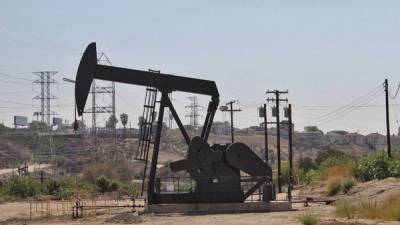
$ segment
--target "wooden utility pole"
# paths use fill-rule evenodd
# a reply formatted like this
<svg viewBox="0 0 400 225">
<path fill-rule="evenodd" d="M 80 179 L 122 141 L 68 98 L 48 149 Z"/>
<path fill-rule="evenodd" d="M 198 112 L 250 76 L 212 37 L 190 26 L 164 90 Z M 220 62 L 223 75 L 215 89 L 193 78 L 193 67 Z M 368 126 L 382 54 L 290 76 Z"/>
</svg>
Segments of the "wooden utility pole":
<svg viewBox="0 0 400 225">
<path fill-rule="evenodd" d="M 288 109 L 288 136 L 289 154 L 289 178 L 288 197 L 289 201 L 291 201 L 292 197 L 291 192 L 293 189 L 293 134 L 292 115 L 292 106 L 293 105 L 289 104 Z"/>
<path fill-rule="evenodd" d="M 387 143 L 387 153 L 389 158 L 391 158 L 391 141 L 390 126 L 389 109 L 389 100 L 388 83 L 388 79 L 385 79 L 384 85 L 385 95 L 385 101 L 386 115 L 386 119 Z"/>
<path fill-rule="evenodd" d="M 231 142 L 234 143 L 234 132 L 233 117 L 233 113 L 235 112 L 239 112 L 243 110 L 239 109 L 233 109 L 233 104 L 237 102 L 235 101 L 231 101 L 225 104 L 228 106 L 229 104 L 230 108 L 225 111 L 229 111 L 230 113 L 230 118 L 231 124 L 230 122 L 231 128 Z"/>
<path fill-rule="evenodd" d="M 265 145 L 265 161 L 267 164 L 269 160 L 268 149 L 268 134 L 267 117 L 267 108 L 265 103 L 263 108 L 264 112 L 264 129 Z"/>
<path fill-rule="evenodd" d="M 274 91 L 267 90 L 266 94 L 274 94 L 276 98 L 267 98 L 268 103 L 269 102 L 275 102 L 275 113 L 276 120 L 277 140 L 277 150 L 278 170 L 278 192 L 282 194 L 282 190 L 281 163 L 281 155 L 280 136 L 280 111 L 279 113 L 280 102 L 283 101 L 288 102 L 287 98 L 285 99 L 281 99 L 280 96 L 282 94 L 286 94 L 289 92 L 287 91 L 272 90 Z"/>
<path fill-rule="evenodd" d="M 267 123 L 268 125 L 267 118 L 267 107 L 265 103 L 264 105 L 259 107 L 259 112 L 258 114 L 260 118 L 263 118 L 264 122 L 263 121 L 264 126 L 264 130 L 265 148 L 264 154 L 265 156 L 265 161 L 267 164 L 269 160 L 268 149 L 268 128 Z"/>
</svg>

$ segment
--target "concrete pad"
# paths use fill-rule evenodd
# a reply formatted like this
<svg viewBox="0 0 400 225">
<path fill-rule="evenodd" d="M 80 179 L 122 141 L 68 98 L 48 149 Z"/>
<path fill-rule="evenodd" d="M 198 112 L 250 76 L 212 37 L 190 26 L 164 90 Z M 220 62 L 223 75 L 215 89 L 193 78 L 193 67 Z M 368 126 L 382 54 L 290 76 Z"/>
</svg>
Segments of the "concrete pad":
<svg viewBox="0 0 400 225">
<path fill-rule="evenodd" d="M 288 211 L 292 210 L 292 206 L 290 202 L 284 201 L 280 201 L 278 202 L 268 202 L 270 203 L 262 202 L 234 203 L 212 203 L 190 204 L 155 204 L 146 206 L 145 212 L 154 213 L 239 213 L 262 212 L 267 212 Z"/>
</svg>

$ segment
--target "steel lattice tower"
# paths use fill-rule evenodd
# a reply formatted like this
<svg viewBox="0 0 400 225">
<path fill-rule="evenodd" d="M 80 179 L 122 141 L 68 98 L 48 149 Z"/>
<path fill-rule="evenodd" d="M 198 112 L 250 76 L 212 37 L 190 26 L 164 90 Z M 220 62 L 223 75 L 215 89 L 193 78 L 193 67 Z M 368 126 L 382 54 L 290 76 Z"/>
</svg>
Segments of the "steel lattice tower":
<svg viewBox="0 0 400 225">
<path fill-rule="evenodd" d="M 97 158 L 97 131 L 98 127 L 97 120 L 97 114 L 102 113 L 108 114 L 116 119 L 115 100 L 115 82 L 111 82 L 111 85 L 107 86 L 101 86 L 93 80 L 90 92 L 92 96 L 92 103 L 91 108 L 85 111 L 85 113 L 92 113 L 92 143 L 96 153 L 96 160 Z M 106 65 L 110 66 L 112 65 L 110 61 L 106 55 L 102 52 L 98 53 L 97 60 L 98 64 Z M 99 101 L 96 101 L 96 98 L 103 94 L 110 96 L 111 100 L 111 104 L 99 105 Z M 115 123 L 112 128 L 113 138 L 113 149 L 111 153 L 113 158 L 116 150 L 116 128 Z"/>
<path fill-rule="evenodd" d="M 34 97 L 33 99 L 36 100 L 40 100 L 41 104 L 40 108 L 41 108 L 40 114 L 42 123 L 46 123 L 49 127 L 51 124 L 51 115 L 56 115 L 56 113 L 51 110 L 51 100 L 57 99 L 57 97 L 52 94 L 51 93 L 51 86 L 52 84 L 56 84 L 58 82 L 52 77 L 59 72 L 56 71 L 42 71 L 38 72 L 33 73 L 39 77 L 37 80 L 33 81 L 33 84 L 40 84 L 41 89 L 40 94 Z"/>
<path fill-rule="evenodd" d="M 190 126 L 191 126 L 196 129 L 197 127 L 198 129 L 198 123 L 199 113 L 198 115 L 199 109 L 198 100 L 197 96 L 191 96 L 187 98 L 191 101 L 191 104 L 184 107 L 190 109 L 190 113 L 185 116 L 190 118 Z"/>
</svg>

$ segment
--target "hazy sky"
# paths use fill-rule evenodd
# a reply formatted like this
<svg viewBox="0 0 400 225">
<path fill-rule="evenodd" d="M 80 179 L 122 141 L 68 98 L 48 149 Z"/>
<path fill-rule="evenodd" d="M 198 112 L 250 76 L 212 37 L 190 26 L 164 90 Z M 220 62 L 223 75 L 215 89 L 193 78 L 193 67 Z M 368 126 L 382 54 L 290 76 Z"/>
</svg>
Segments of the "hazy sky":
<svg viewBox="0 0 400 225">
<path fill-rule="evenodd" d="M 375 89 L 388 77 L 392 91 L 396 90 L 400 73 L 400 1 L 252 1 L 201 1 L 70 1 L 53 1 L 3 0 L 0 4 L 0 74 L 0 113 L 0 117 L 7 125 L 11 125 L 13 114 L 31 116 L 34 110 L 31 105 L 37 108 L 40 104 L 31 99 L 40 91 L 38 86 L 32 87 L 30 80 L 36 79 L 32 71 L 53 70 L 59 71 L 55 78 L 61 83 L 53 88 L 53 93 L 60 98 L 54 102 L 55 110 L 61 117 L 73 120 L 73 85 L 62 82 L 62 77 L 74 78 L 81 54 L 89 43 L 95 41 L 99 50 L 104 52 L 114 65 L 145 70 L 150 68 L 173 74 L 215 80 L 220 91 L 222 104 L 231 99 L 237 99 L 242 112 L 235 114 L 236 124 L 240 127 L 261 123 L 256 113 L 257 107 L 264 102 L 266 89 L 290 89 L 288 97 L 294 108 L 294 121 L 298 130 L 307 125 L 317 125 L 325 130 L 342 129 L 364 133 L 375 132 L 384 132 L 384 101 L 383 88 Z M 117 115 L 125 111 L 134 125 L 142 111 L 144 88 L 137 86 L 117 85 Z M 187 111 L 184 106 L 189 103 L 188 94 L 174 94 L 174 101 L 182 117 Z M 391 126 L 394 133 L 397 129 L 398 99 L 391 100 Z M 339 107 L 348 104 L 372 90 L 372 94 L 351 105 L 356 107 L 335 111 Z M 199 101 L 206 108 L 208 98 L 203 96 Z M 222 120 L 222 113 L 218 113 L 215 120 Z M 3 74 L 20 77 L 25 79 L 14 79 Z"/>
</svg>

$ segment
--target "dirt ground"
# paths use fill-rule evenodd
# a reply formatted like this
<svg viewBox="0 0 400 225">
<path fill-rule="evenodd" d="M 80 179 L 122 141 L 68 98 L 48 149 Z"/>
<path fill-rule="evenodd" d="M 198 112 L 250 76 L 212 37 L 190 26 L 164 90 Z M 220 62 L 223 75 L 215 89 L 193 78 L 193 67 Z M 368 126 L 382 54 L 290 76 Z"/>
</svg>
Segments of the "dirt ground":
<svg viewBox="0 0 400 225">
<path fill-rule="evenodd" d="M 301 224 L 298 219 L 301 214 L 311 213 L 320 216 L 321 225 L 364 225 L 368 224 L 381 225 L 391 225 L 400 224 L 400 222 L 393 222 L 373 221 L 357 220 L 347 221 L 335 219 L 335 207 L 322 204 L 313 204 L 309 207 L 303 207 L 303 204 L 297 203 L 293 205 L 295 210 L 284 212 L 279 212 L 228 214 L 208 214 L 194 215 L 172 214 L 143 214 L 139 216 L 132 213 L 125 209 L 120 209 L 107 212 L 107 213 L 90 216 L 80 219 L 72 219 L 72 217 L 67 215 L 31 220 L 21 218 L 29 218 L 29 205 L 25 202 L 15 202 L 15 203 L 0 204 L 0 225 L 21 225 L 25 224 L 36 225 L 42 224 L 57 225 L 64 225 L 69 224 L 73 225 L 84 224 L 88 225 L 107 224 L 132 224 L 153 225 L 157 224 L 174 225 L 226 225 L 230 224 L 241 225 L 250 224 L 281 225 L 297 225 Z"/>
<path fill-rule="evenodd" d="M 32 211 L 37 206 L 31 205 L 25 201 L 0 204 L 0 225 L 17 225 L 28 224 L 37 225 L 41 224 L 58 225 L 64 225 L 69 224 L 73 225 L 84 224 L 90 225 L 105 224 L 135 224 L 152 225 L 156 224 L 177 225 L 228 225 L 232 224 L 237 225 L 253 224 L 278 225 L 300 225 L 299 216 L 310 213 L 316 215 L 320 218 L 320 225 L 396 225 L 400 225 L 400 222 L 390 222 L 366 220 L 349 220 L 339 219 L 335 217 L 335 205 L 326 205 L 322 203 L 311 203 L 309 207 L 304 207 L 302 203 L 293 203 L 293 211 L 279 212 L 253 213 L 227 214 L 199 214 L 195 215 L 175 214 L 143 214 L 139 215 L 131 213 L 129 208 L 121 208 L 102 211 L 98 211 L 81 219 L 72 219 L 72 216 L 68 209 L 61 215 L 51 217 L 34 215 L 32 220 L 29 220 L 30 216 L 30 207 Z M 379 199 L 389 195 L 400 191 L 400 179 L 389 178 L 381 181 L 372 181 L 358 184 L 346 195 L 340 195 L 333 197 L 340 200 L 355 201 L 373 197 Z M 300 188 L 294 191 L 294 195 L 298 198 L 306 196 L 320 198 L 324 197 L 323 191 L 324 185 L 320 181 Z M 70 204 L 63 208 L 70 208 Z M 123 205 L 130 202 L 122 202 Z M 56 207 L 60 209 L 60 204 Z M 49 208 L 55 208 L 54 205 Z"/>
</svg>

